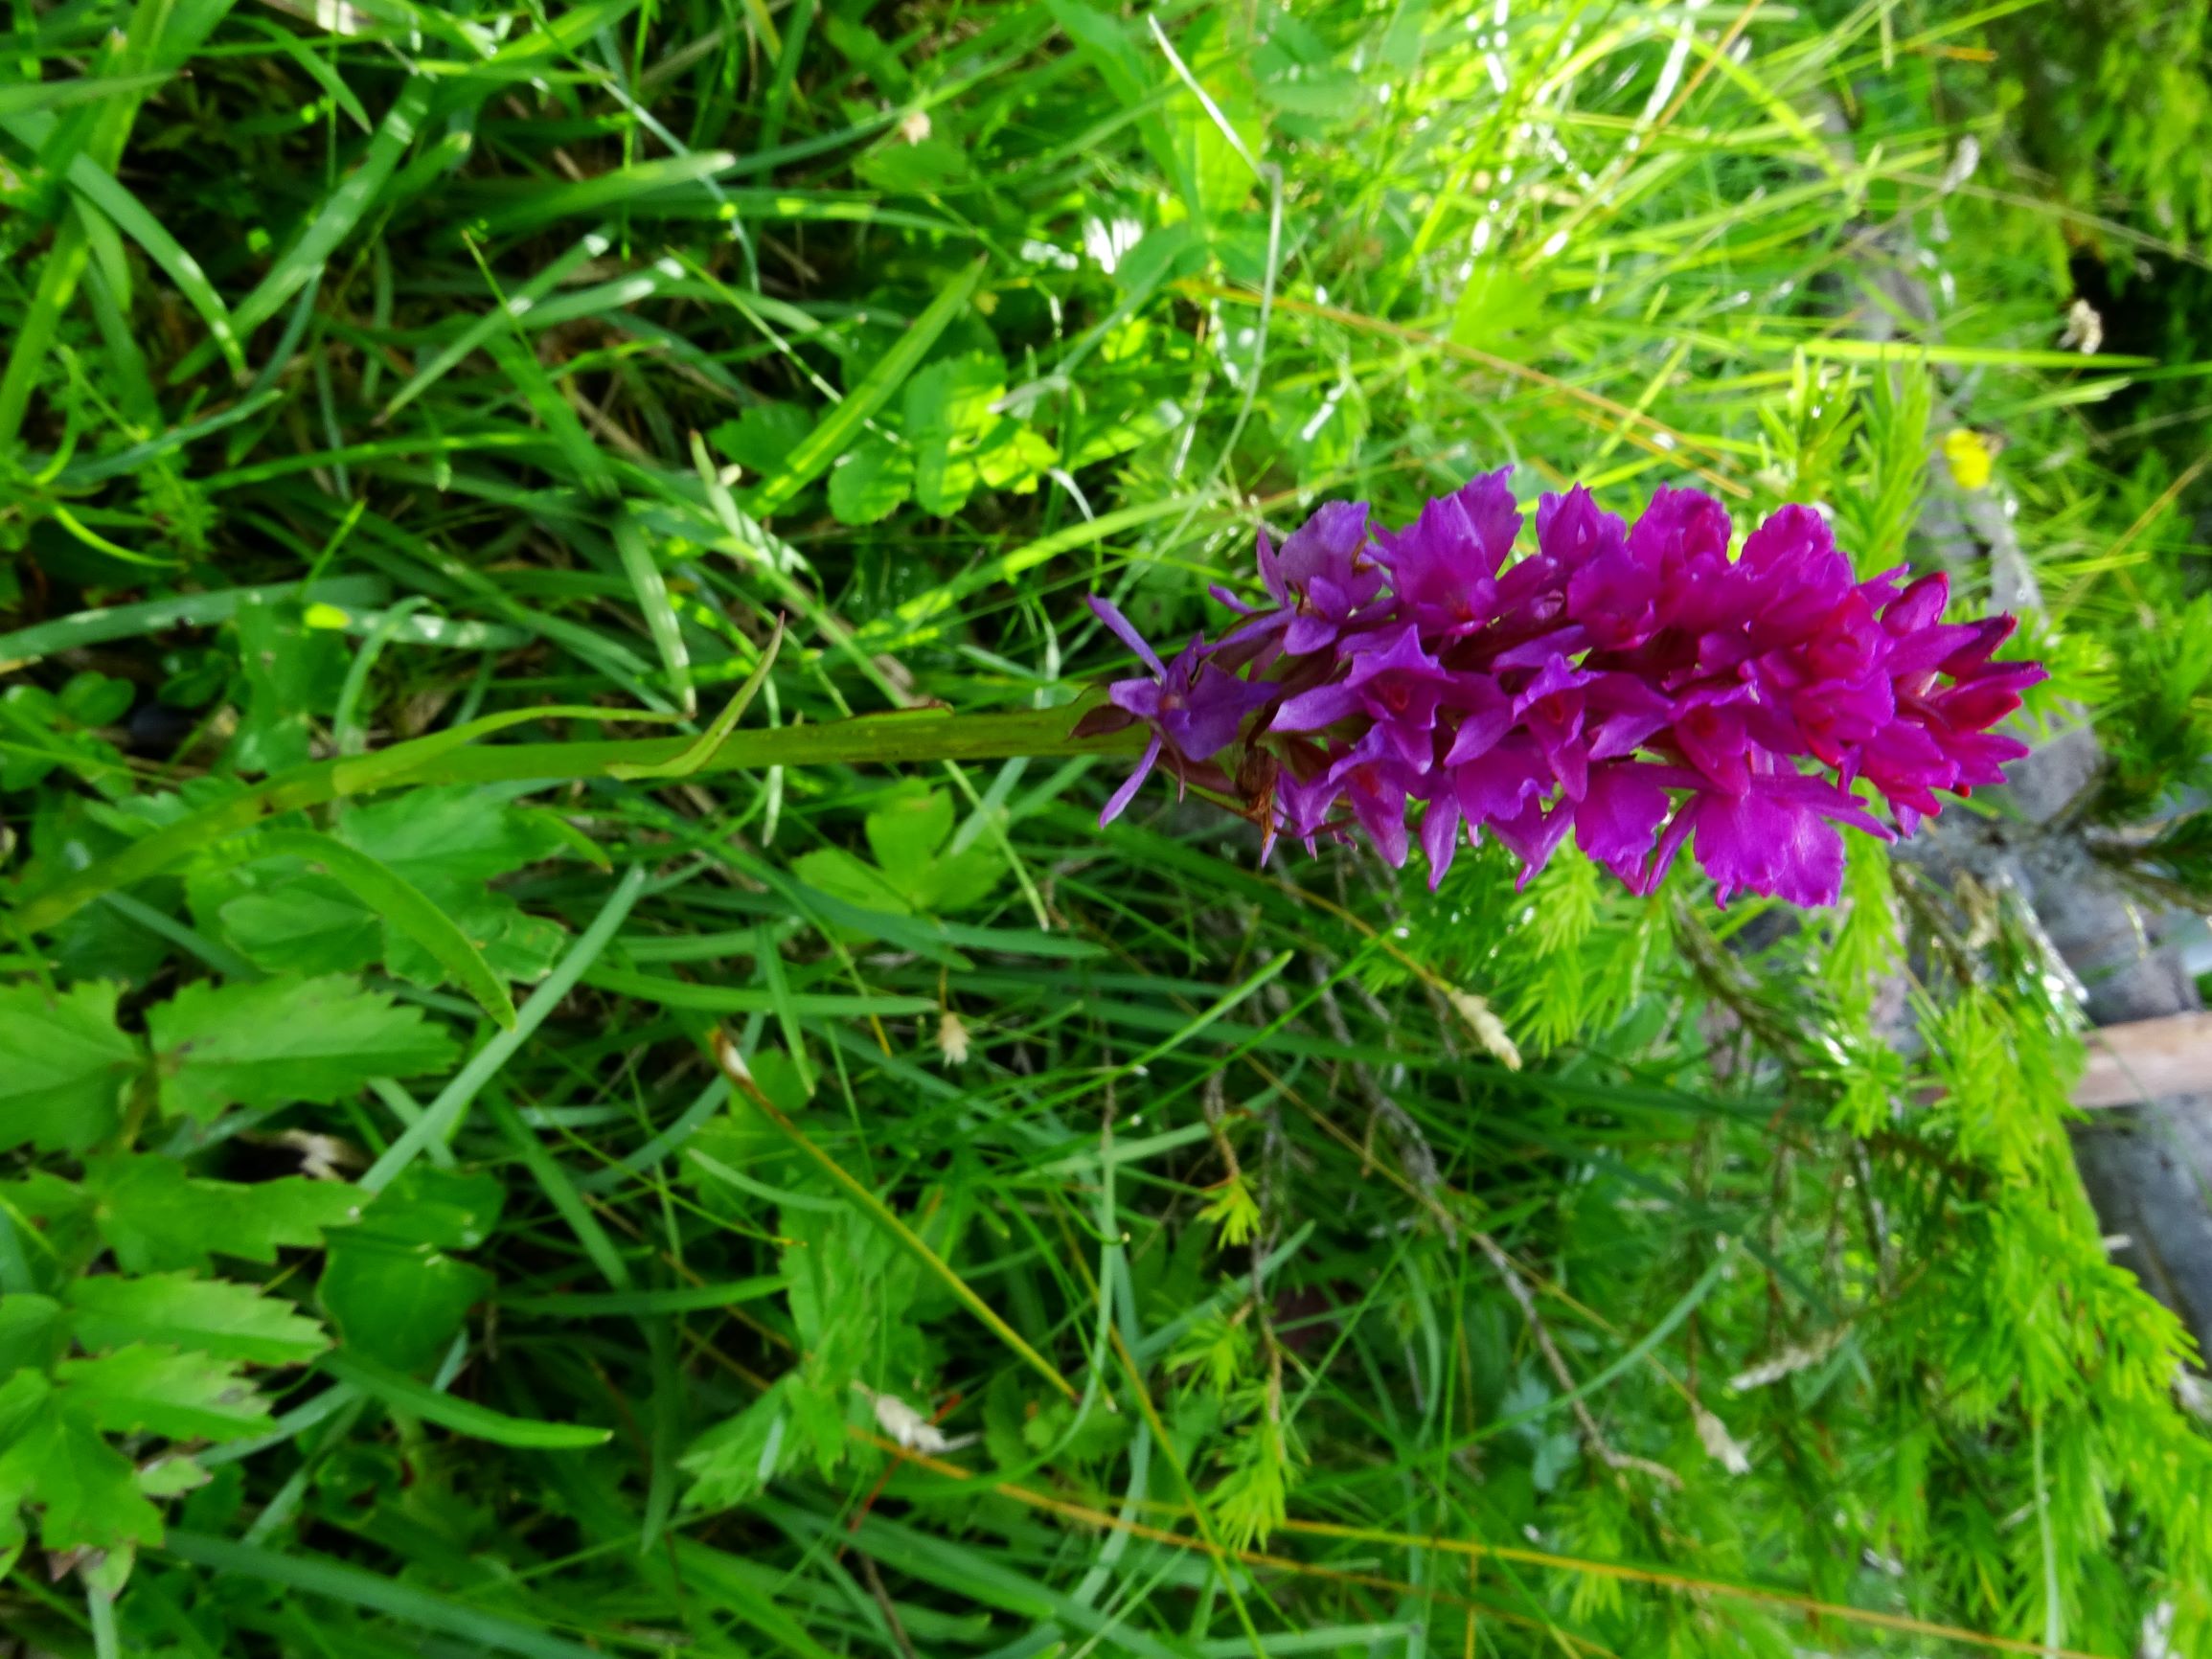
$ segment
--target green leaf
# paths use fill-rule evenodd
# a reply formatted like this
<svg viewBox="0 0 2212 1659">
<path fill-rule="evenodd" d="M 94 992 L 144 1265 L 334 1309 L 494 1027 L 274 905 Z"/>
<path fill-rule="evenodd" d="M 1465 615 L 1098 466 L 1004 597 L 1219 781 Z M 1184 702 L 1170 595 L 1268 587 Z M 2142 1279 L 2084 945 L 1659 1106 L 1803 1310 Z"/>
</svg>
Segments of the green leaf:
<svg viewBox="0 0 2212 1659">
<path fill-rule="evenodd" d="M 780 469 L 793 450 L 810 435 L 814 423 L 811 414 L 797 404 L 774 400 L 748 406 L 736 420 L 721 421 L 707 434 L 716 447 L 729 460 L 755 475 L 766 476 Z"/>
<path fill-rule="evenodd" d="M 819 850 L 794 861 L 794 869 L 809 885 L 868 910 L 901 915 L 956 910 L 980 902 L 1003 876 L 1003 864 L 989 849 L 976 845 L 956 855 L 939 855 L 954 830 L 954 806 L 945 791 L 907 791 L 894 796 L 868 815 L 863 830 L 878 862 L 869 864 L 839 849 Z"/>
<path fill-rule="evenodd" d="M 522 914 L 513 901 L 486 884 L 495 876 L 578 847 L 574 832 L 552 812 L 514 806 L 471 784 L 420 789 L 350 812 L 336 828 L 335 837 L 382 864 L 448 918 L 497 979 L 541 979 L 567 941 L 559 922 Z M 271 856 L 247 865 L 203 863 L 185 883 L 203 927 L 217 917 L 237 949 L 271 973 L 334 973 L 382 960 L 396 977 L 427 986 L 445 982 L 445 966 L 412 933 L 325 875 L 310 875 L 299 858 Z"/>
<path fill-rule="evenodd" d="M 765 516 L 788 503 L 856 440 L 865 423 L 896 394 L 956 315 L 966 307 L 983 274 L 986 262 L 980 258 L 942 288 L 925 310 L 850 391 L 761 483 L 747 504 L 753 514 Z"/>
<path fill-rule="evenodd" d="M 807 886 L 866 911 L 901 916 L 911 914 L 911 905 L 881 870 L 842 849 L 832 848 L 811 851 L 793 861 L 793 871 Z"/>
<path fill-rule="evenodd" d="M 1453 308 L 1451 337 L 1453 344 L 1496 352 L 1511 345 L 1514 339 L 1540 320 L 1544 310 L 1545 287 L 1542 278 L 1517 270 L 1499 259 L 1477 261 Z"/>
<path fill-rule="evenodd" d="M 830 476 L 829 497 L 832 512 L 839 522 L 850 526 L 863 526 L 883 520 L 904 501 L 912 489 L 914 469 L 911 452 L 880 435 L 871 434 L 837 462 Z"/>
<path fill-rule="evenodd" d="M 863 831 L 878 863 L 895 888 L 910 895 L 928 878 L 937 852 L 953 830 L 954 809 L 950 795 L 944 791 L 933 789 L 924 794 L 901 796 L 867 814 Z"/>
<path fill-rule="evenodd" d="M 250 594 L 239 605 L 235 615 L 241 669 L 246 686 L 245 711 L 228 754 L 239 772 L 271 772 L 306 762 L 310 757 L 312 716 L 331 710 L 342 686 L 346 653 L 342 634 L 304 626 L 297 601 Z"/>
<path fill-rule="evenodd" d="M 416 942 L 501 1026 L 512 1030 L 515 1021 L 514 1005 L 507 989 L 451 916 L 388 865 L 339 839 L 311 830 L 273 830 L 253 837 L 256 851 L 308 859 L 311 868 L 338 882 L 387 923 Z"/>
<path fill-rule="evenodd" d="M 382 920 L 336 883 L 326 878 L 308 877 L 285 882 L 270 890 L 250 891 L 218 906 L 221 928 L 233 945 L 258 966 L 268 972 L 312 974 L 352 971 L 368 966 L 383 955 Z"/>
<path fill-rule="evenodd" d="M 126 714 L 136 694 L 128 682 L 88 670 L 73 674 L 58 693 L 58 705 L 62 713 L 80 725 L 94 727 L 111 724 Z"/>
<path fill-rule="evenodd" d="M 41 1505 L 40 1542 L 51 1553 L 84 1548 L 111 1551 L 162 1541 L 162 1518 L 159 1511 L 139 1491 L 132 1464 L 107 1443 L 92 1425 L 73 1413 L 49 1407 L 0 1456 L 0 1516 L 28 1502 Z M 26 1374 L 15 1382 L 46 1383 L 34 1374 Z M 4 1393 L 16 1393 L 12 1383 Z"/>
<path fill-rule="evenodd" d="M 290 1175 L 250 1185 L 193 1178 L 178 1162 L 166 1156 L 118 1153 L 87 1161 L 85 1182 L 97 1229 L 126 1271 L 139 1273 L 187 1268 L 207 1269 L 214 1252 L 264 1263 L 274 1262 L 279 1246 L 312 1247 L 321 1243 L 324 1229 L 347 1225 L 356 1215 L 363 1196 L 348 1185 Z"/>
<path fill-rule="evenodd" d="M 497 1220 L 504 1190 L 496 1176 L 460 1174 L 416 1164 L 377 1195 L 358 1225 L 332 1237 L 320 1285 L 320 1298 L 351 1353 L 405 1373 L 435 1363 L 472 1307 L 490 1293 L 496 1283 L 489 1273 L 449 1254 L 483 1242 Z"/>
<path fill-rule="evenodd" d="M 345 1235 L 347 1242 L 365 1237 L 454 1249 L 478 1248 L 491 1237 L 502 1212 L 506 1188 L 494 1173 L 468 1173 L 414 1165 L 376 1196 L 357 1228 Z"/>
<path fill-rule="evenodd" d="M 771 1479 L 789 1468 L 806 1448 L 800 1438 L 789 1432 L 787 1398 L 792 1378 L 787 1374 L 741 1412 L 698 1437 L 677 1466 L 693 1477 L 692 1503 L 708 1511 L 733 1508 L 759 1493 Z"/>
<path fill-rule="evenodd" d="M 975 176 L 966 150 L 944 135 L 934 135 L 911 144 L 898 137 L 859 157 L 854 170 L 872 187 L 893 193 L 932 194 L 969 183 Z"/>
<path fill-rule="evenodd" d="M 1003 360 L 994 354 L 972 352 L 942 359 L 918 372 L 904 388 L 905 428 L 916 448 L 914 489 L 916 500 L 924 511 L 943 516 L 959 511 L 980 478 L 975 454 L 995 418 L 991 407 L 1005 392 L 1006 372 Z"/>
<path fill-rule="evenodd" d="M 341 1349 L 324 1356 L 321 1369 L 376 1399 L 467 1437 L 516 1447 L 547 1449 L 580 1449 L 603 1444 L 611 1438 L 611 1430 L 588 1425 L 558 1423 L 512 1417 L 433 1389 L 361 1353 Z"/>
<path fill-rule="evenodd" d="M 137 1482 L 140 1491 L 150 1499 L 180 1496 L 207 1486 L 213 1478 L 204 1466 L 191 1457 L 172 1453 L 140 1466 L 137 1472 Z"/>
<path fill-rule="evenodd" d="M 268 1428 L 271 1420 L 266 1401 L 242 1375 L 239 1360 L 220 1360 L 203 1352 L 153 1347 L 140 1342 L 94 1358 L 64 1360 L 57 1371 L 67 1403 L 102 1430 L 117 1434 L 153 1433 L 171 1439 L 221 1441 L 245 1437 Z"/>
<path fill-rule="evenodd" d="M 0 1150 L 28 1144 L 44 1152 L 79 1151 L 108 1136 L 117 1126 L 125 1087 L 143 1062 L 139 1043 L 120 1030 L 115 1016 L 120 987 L 106 981 L 80 985 L 57 996 L 28 984 L 0 989 Z"/>
<path fill-rule="evenodd" d="M 558 853 L 570 844 L 557 818 L 544 810 L 511 807 L 475 784 L 457 784 L 415 789 L 388 800 L 348 810 L 337 832 L 347 843 L 375 857 L 432 897 L 442 898 L 461 884 L 485 882 Z"/>
<path fill-rule="evenodd" d="M 66 1296 L 79 1344 L 94 1352 L 138 1343 L 163 1344 L 258 1364 L 287 1365 L 307 1362 L 330 1346 L 320 1327 L 282 1299 L 264 1297 L 249 1285 L 171 1272 L 135 1277 L 107 1276 L 80 1279 Z"/>
<path fill-rule="evenodd" d="M 19 1371 L 48 1371 L 67 1349 L 68 1331 L 60 1303 L 49 1297 L 29 1292 L 12 1292 L 0 1299 L 0 1375 L 11 1375 Z"/>
<path fill-rule="evenodd" d="M 300 1102 L 330 1103 L 357 1091 L 375 1077 L 405 1077 L 445 1068 L 455 1056 L 451 1037 L 414 1008 L 396 1006 L 388 994 L 365 991 L 350 976 L 332 975 L 314 979 L 281 978 L 217 987 L 203 981 L 185 987 L 171 1002 L 155 1007 L 148 1017 L 165 1111 L 209 1120 L 231 1103 L 262 1108 Z"/>
<path fill-rule="evenodd" d="M 1000 416 L 984 434 L 975 452 L 974 464 L 979 480 L 989 489 L 1032 494 L 1060 459 L 1059 451 L 1035 428 L 1012 417 Z"/>
</svg>

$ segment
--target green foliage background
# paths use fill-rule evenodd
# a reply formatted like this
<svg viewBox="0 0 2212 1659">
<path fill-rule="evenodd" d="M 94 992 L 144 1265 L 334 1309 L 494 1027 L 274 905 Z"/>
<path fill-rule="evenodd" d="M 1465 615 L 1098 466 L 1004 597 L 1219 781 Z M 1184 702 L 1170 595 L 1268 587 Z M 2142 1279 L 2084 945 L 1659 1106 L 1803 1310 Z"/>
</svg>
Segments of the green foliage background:
<svg viewBox="0 0 2212 1659">
<path fill-rule="evenodd" d="M 1022 3 L 18 3 L 0 55 L 0 668 L 8 927 L 0 966 L 0 1626 L 28 1651 L 102 1654 L 1229 1654 L 2212 1651 L 2212 1444 L 2175 1391 L 2190 1339 L 2106 1254 L 2064 1139 L 2078 1014 L 2018 900 L 1859 845 L 1834 915 L 1713 908 L 1692 871 L 1636 901 L 1569 852 L 1523 893 L 1494 852 L 1463 857 L 1438 894 L 1354 855 L 1262 867 L 1242 825 L 1158 792 L 1102 833 L 1097 757 L 926 762 L 932 704 L 1039 722 L 1121 661 L 1080 600 L 1107 592 L 1159 640 L 1218 621 L 1209 582 L 1248 583 L 1253 533 L 1350 494 L 1397 519 L 1477 468 L 1512 463 L 1524 494 L 1580 478 L 1623 511 L 1661 483 L 1702 482 L 1744 519 L 1789 499 L 1826 502 L 1862 569 L 1946 562 L 1964 603 L 2026 602 L 2041 735 L 2094 715 L 2112 756 L 2093 815 L 2154 830 L 2144 877 L 2171 897 L 2212 886 L 2200 818 L 2212 625 L 2190 557 L 2201 463 L 2202 19 L 2052 7 Z M 764 663 L 748 732 L 877 714 L 869 761 L 544 784 L 510 745 L 699 729 Z M 264 819 L 248 790 L 319 761 L 347 783 Z M 378 756 L 489 717 L 430 784 Z M 1966 430 L 1995 461 L 1987 486 L 1945 461 Z M 2104 349 L 2064 332 L 2074 299 L 2094 300 Z M 155 875 L 110 883 L 96 861 L 131 848 Z"/>
</svg>

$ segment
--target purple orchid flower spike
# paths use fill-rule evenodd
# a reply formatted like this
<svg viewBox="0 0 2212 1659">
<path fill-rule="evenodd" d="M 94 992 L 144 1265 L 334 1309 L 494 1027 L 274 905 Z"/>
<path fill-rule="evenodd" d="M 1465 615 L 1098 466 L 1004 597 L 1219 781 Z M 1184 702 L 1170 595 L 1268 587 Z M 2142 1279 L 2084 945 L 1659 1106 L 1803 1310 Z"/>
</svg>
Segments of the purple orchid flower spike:
<svg viewBox="0 0 2212 1659">
<path fill-rule="evenodd" d="M 1259 570 L 1273 608 L 1256 610 L 1221 595 L 1245 620 L 1217 645 L 1198 637 L 1165 663 L 1108 602 L 1093 608 L 1148 670 L 1114 683 L 1078 730 L 1149 729 L 1139 766 L 1107 802 L 1106 819 L 1123 810 L 1156 764 L 1243 796 L 1267 853 L 1284 834 L 1312 848 L 1354 828 L 1394 867 L 1408 855 L 1412 813 L 1433 889 L 1451 868 L 1460 840 L 1489 832 L 1521 860 L 1524 886 L 1567 839 L 1638 893 L 1650 893 L 1688 845 L 1724 900 L 1748 891 L 1809 906 L 1834 902 L 1842 876 L 1841 825 L 1889 836 L 1853 789 L 1871 785 L 1907 834 L 1952 794 L 1995 783 L 2025 745 L 1995 730 L 2043 673 L 2038 665 L 1995 660 L 2011 620 L 1945 624 L 1948 586 L 1939 576 L 1907 582 L 1903 567 L 1859 581 L 1819 512 L 1790 506 L 1760 524 L 1732 562 L 1728 514 L 1699 490 L 1660 489 L 1631 528 L 1579 487 L 1539 501 L 1535 551 L 1509 564 L 1522 518 L 1501 470 L 1428 503 L 1409 526 L 1373 533 L 1363 504 L 1327 504 L 1277 550 L 1260 534 Z"/>
<path fill-rule="evenodd" d="M 1538 744 L 1553 773 L 1569 797 L 1580 800 L 1585 789 L 1588 755 L 1583 737 L 1586 688 L 1599 677 L 1596 673 L 1573 668 L 1564 657 L 1553 654 L 1516 699 L 1513 710 Z"/>
</svg>

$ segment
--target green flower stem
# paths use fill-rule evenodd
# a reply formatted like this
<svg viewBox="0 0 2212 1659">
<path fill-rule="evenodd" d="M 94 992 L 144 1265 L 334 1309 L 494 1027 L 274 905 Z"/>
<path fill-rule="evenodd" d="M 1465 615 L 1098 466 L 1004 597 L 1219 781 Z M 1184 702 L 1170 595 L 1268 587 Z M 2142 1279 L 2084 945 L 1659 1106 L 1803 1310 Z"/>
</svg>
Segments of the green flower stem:
<svg viewBox="0 0 2212 1659">
<path fill-rule="evenodd" d="M 189 815 L 64 879 L 21 904 L 16 920 L 25 931 L 51 928 L 97 898 L 168 871 L 193 854 L 268 819 L 345 798 L 401 787 L 526 781 L 552 784 L 617 777 L 616 768 L 667 765 L 695 745 L 691 737 L 491 745 L 469 740 L 505 726 L 556 716 L 621 720 L 638 717 L 605 709 L 524 710 L 369 755 L 319 762 L 279 772 L 241 795 Z M 793 765 L 880 764 L 1132 754 L 1143 746 L 1141 727 L 1099 738 L 1077 738 L 1072 729 L 1095 697 L 1052 710 L 966 715 L 933 709 L 855 717 L 829 723 L 736 730 L 684 776 Z"/>
</svg>

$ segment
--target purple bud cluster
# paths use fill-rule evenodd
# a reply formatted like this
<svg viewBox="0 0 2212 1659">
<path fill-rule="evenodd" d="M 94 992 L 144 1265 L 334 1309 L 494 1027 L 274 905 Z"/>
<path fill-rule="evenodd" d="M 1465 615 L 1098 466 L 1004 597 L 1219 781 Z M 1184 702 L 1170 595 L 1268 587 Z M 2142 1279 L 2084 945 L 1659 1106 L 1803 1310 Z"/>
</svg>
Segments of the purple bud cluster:
<svg viewBox="0 0 2212 1659">
<path fill-rule="evenodd" d="M 1117 681 L 1079 730 L 1150 729 L 1141 763 L 1106 805 L 1102 824 L 1123 811 L 1155 765 L 1236 804 L 1274 841 L 1343 838 L 1355 825 L 1395 867 L 1417 837 L 1436 885 L 1462 841 L 1489 832 L 1522 860 L 1524 885 L 1567 836 L 1640 895 L 1655 888 L 1686 842 L 1718 886 L 1822 906 L 1837 898 L 1845 855 L 1837 824 L 1891 837 L 1857 786 L 1872 785 L 1904 834 L 1940 810 L 1938 795 L 1993 784 L 2026 746 L 1991 731 L 2045 672 L 2038 664 L 1992 660 L 2015 625 L 2010 617 L 1945 624 L 1948 580 L 1939 573 L 1905 583 L 1904 567 L 1861 582 L 1815 511 L 1787 505 L 1749 534 L 1733 560 L 1726 511 L 1699 490 L 1661 489 L 1633 526 L 1599 510 L 1584 488 L 1539 500 L 1534 552 L 1511 557 L 1523 519 L 1501 470 L 1430 502 L 1399 531 L 1373 526 L 1366 504 L 1327 503 L 1277 549 L 1260 533 L 1259 576 L 1271 603 L 1259 609 L 1214 589 L 1243 619 L 1213 642 L 1199 635 L 1165 663 L 1109 602 L 1091 599 L 1096 614 L 1144 663 L 1146 674 Z"/>
</svg>

